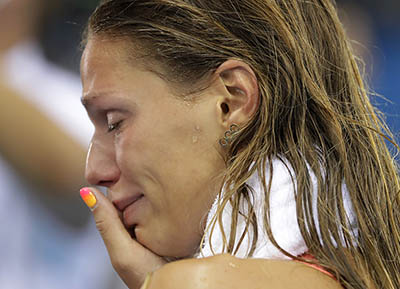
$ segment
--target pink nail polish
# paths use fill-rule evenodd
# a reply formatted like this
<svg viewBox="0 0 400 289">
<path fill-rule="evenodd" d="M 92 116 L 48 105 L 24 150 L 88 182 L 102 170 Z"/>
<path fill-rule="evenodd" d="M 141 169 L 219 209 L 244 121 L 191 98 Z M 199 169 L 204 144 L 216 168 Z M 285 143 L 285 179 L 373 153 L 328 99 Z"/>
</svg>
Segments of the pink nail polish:
<svg viewBox="0 0 400 289">
<path fill-rule="evenodd" d="M 82 188 L 80 191 L 80 195 L 83 200 L 87 206 L 91 209 L 93 209 L 95 206 L 97 202 L 96 198 L 92 191 L 88 188 Z"/>
</svg>

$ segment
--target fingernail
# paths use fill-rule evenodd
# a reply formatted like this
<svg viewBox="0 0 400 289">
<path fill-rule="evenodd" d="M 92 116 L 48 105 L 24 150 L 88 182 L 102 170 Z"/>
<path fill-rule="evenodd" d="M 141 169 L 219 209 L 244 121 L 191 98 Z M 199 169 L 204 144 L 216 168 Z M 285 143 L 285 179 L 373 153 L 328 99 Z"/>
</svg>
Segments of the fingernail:
<svg viewBox="0 0 400 289">
<path fill-rule="evenodd" d="M 93 194 L 89 188 L 82 188 L 80 191 L 80 195 L 83 200 L 87 206 L 91 209 L 93 209 L 95 206 L 97 202 L 95 195 Z"/>
</svg>

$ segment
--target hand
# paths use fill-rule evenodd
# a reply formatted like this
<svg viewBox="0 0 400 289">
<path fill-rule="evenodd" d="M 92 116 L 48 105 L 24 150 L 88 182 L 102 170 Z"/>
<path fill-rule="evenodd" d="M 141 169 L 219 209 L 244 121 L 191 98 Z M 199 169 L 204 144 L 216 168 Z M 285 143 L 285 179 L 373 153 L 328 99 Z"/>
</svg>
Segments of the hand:
<svg viewBox="0 0 400 289">
<path fill-rule="evenodd" d="M 82 198 L 92 211 L 93 213 L 97 228 L 100 233 L 107 248 L 112 264 L 114 268 L 125 283 L 131 289 L 139 289 L 143 283 L 147 274 L 156 270 L 166 263 L 162 258 L 149 250 L 133 239 L 125 228 L 118 214 L 117 210 L 113 205 L 99 190 L 92 188 L 83 188 L 80 193 Z"/>
</svg>

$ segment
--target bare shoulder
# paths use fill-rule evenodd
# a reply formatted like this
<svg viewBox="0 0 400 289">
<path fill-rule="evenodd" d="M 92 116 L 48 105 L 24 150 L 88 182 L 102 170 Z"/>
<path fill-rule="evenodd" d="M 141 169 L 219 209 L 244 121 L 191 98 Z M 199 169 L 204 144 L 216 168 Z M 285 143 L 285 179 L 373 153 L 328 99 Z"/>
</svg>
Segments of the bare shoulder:
<svg viewBox="0 0 400 289">
<path fill-rule="evenodd" d="M 339 283 L 327 275 L 316 270 L 299 262 L 258 259 L 240 259 L 227 255 L 217 255 L 217 256 L 201 259 L 190 259 L 169 263 L 154 273 L 149 289 L 212 289 L 239 289 L 248 288 L 267 289 L 271 288 L 276 289 L 342 289 Z"/>
</svg>

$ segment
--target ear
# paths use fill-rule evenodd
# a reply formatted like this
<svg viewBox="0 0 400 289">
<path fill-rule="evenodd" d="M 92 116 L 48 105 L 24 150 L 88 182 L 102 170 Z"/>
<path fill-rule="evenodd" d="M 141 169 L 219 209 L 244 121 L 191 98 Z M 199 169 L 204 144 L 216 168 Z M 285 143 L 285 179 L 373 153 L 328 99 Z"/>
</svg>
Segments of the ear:
<svg viewBox="0 0 400 289">
<path fill-rule="evenodd" d="M 249 65 L 239 60 L 235 60 L 231 59 L 221 64 L 215 72 L 215 75 L 222 84 L 222 92 L 217 104 L 218 116 L 223 126 L 227 128 L 234 123 L 240 126 L 246 123 L 250 120 L 257 110 L 259 105 L 259 94 L 257 77 Z"/>
</svg>

